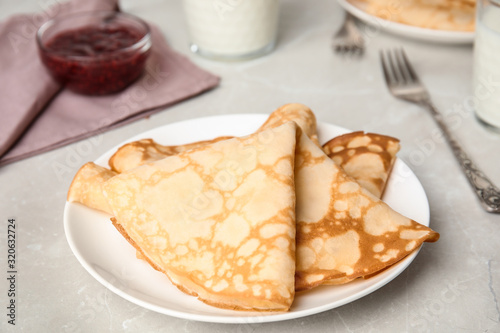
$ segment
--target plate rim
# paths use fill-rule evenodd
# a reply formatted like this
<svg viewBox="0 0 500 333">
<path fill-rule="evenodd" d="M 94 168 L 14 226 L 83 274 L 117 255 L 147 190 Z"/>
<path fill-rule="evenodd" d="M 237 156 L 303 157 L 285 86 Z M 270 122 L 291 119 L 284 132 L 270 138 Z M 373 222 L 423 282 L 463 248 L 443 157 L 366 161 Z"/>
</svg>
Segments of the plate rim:
<svg viewBox="0 0 500 333">
<path fill-rule="evenodd" d="M 260 314 L 253 316 L 233 316 L 202 314 L 196 314 L 165 308 L 138 298 L 120 289 L 96 271 L 87 261 L 76 244 L 71 233 L 70 214 L 73 206 L 80 204 L 65 202 L 63 220 L 65 235 L 70 248 L 78 261 L 90 275 L 110 291 L 132 303 L 152 311 L 178 318 L 203 322 L 233 324 L 245 324 L 275 322 L 299 318 L 327 311 L 355 301 L 381 288 L 399 276 L 413 261 L 420 251 L 421 247 L 379 275 L 371 278 L 372 279 L 379 277 L 380 280 L 351 295 L 330 303 L 294 312 L 290 311 L 282 313 Z M 164 124 L 137 134 L 121 142 L 96 158 L 95 163 L 101 165 L 100 160 L 109 159 L 110 154 L 114 153 L 117 148 L 128 142 L 152 136 L 150 134 L 172 125 L 181 126 L 196 121 L 201 122 L 209 120 L 246 117 L 257 118 L 264 121 L 270 114 L 252 113 L 243 114 L 235 114 L 217 115 L 195 118 Z M 419 221 L 422 225 L 430 226 L 430 210 L 428 198 L 422 185 L 415 173 L 398 157 L 396 163 L 402 163 L 402 167 L 407 167 L 415 179 L 426 205 L 426 211 L 422 213 L 425 217 L 425 221 Z M 318 121 L 318 127 L 319 137 L 321 127 L 329 127 L 346 133 L 352 131 L 337 125 Z M 333 286 L 321 286 L 326 289 Z M 186 294 L 185 297 L 194 297 Z"/>
<path fill-rule="evenodd" d="M 450 44 L 469 44 L 473 43 L 475 32 L 453 31 L 439 30 L 417 27 L 387 20 L 370 14 L 355 6 L 347 0 L 337 0 L 340 6 L 345 10 L 362 21 L 372 26 L 376 26 L 382 30 L 401 36 L 410 37 L 414 39 L 422 41 L 435 42 Z M 379 23 L 383 21 L 383 25 Z"/>
</svg>

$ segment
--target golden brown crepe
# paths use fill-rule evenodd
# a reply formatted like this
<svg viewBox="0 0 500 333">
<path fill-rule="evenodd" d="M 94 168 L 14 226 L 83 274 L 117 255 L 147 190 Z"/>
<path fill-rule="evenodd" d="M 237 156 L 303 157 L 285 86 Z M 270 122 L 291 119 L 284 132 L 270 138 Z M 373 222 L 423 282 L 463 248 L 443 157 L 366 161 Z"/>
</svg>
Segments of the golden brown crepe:
<svg viewBox="0 0 500 333">
<path fill-rule="evenodd" d="M 424 241 L 433 242 L 439 238 L 439 234 L 429 228 L 399 214 L 359 185 L 355 180 L 351 178 L 306 136 L 302 135 L 296 152 L 295 181 L 297 200 L 296 278 L 295 282 L 296 290 L 309 289 L 324 283 L 344 283 L 359 277 L 370 276 L 394 264 L 418 248 Z"/>
<path fill-rule="evenodd" d="M 96 164 L 92 162 L 88 162 L 79 169 L 70 186 L 67 196 L 67 202 L 77 202 L 91 208 L 99 210 L 111 214 L 111 210 L 102 192 L 102 184 L 107 180 L 115 176 L 117 173 Z"/>
<path fill-rule="evenodd" d="M 369 191 L 378 198 L 382 197 L 388 180 L 394 164 L 396 160 L 396 155 L 400 148 L 399 140 L 393 137 L 359 131 L 339 136 L 332 139 L 323 145 L 323 151 L 351 177 L 355 179 L 360 185 Z"/>
<path fill-rule="evenodd" d="M 146 163 L 154 161 L 195 148 L 231 138 L 228 135 L 210 140 L 196 142 L 183 145 L 171 146 L 164 146 L 157 143 L 151 139 L 145 139 L 128 143 L 118 149 L 116 153 L 110 158 L 109 162 L 110 168 L 116 172 L 120 173 Z M 319 145 L 318 140 L 316 126 L 316 119 L 313 112 L 306 106 L 302 104 L 294 103 L 284 105 L 273 112 L 266 121 L 257 131 L 262 131 L 266 129 L 277 127 L 284 124 L 289 121 L 295 121 L 301 128 L 313 141 Z"/>
<path fill-rule="evenodd" d="M 474 31 L 475 23 L 475 1 L 471 0 L 411 0 L 401 1 L 377 0 L 349 0 L 351 3 L 370 14 L 379 17 L 383 19 L 417 27 L 431 29 L 453 31 Z"/>
<path fill-rule="evenodd" d="M 223 136 L 210 140 L 200 141 L 183 145 L 169 146 L 160 145 L 151 139 L 144 139 L 128 143 L 118 149 L 116 153 L 111 157 L 108 163 L 113 171 L 120 173 L 146 163 L 154 161 L 195 148 L 231 138 L 228 136 Z"/>
<path fill-rule="evenodd" d="M 242 310 L 285 311 L 289 309 L 294 297 L 295 249 L 295 212 L 294 165 L 297 124 L 290 122 L 285 125 L 243 138 L 234 138 L 195 149 L 132 169 L 112 178 L 104 184 L 104 193 L 114 213 L 114 225 L 142 254 L 153 267 L 165 273 L 179 289 L 217 307 Z"/>
</svg>

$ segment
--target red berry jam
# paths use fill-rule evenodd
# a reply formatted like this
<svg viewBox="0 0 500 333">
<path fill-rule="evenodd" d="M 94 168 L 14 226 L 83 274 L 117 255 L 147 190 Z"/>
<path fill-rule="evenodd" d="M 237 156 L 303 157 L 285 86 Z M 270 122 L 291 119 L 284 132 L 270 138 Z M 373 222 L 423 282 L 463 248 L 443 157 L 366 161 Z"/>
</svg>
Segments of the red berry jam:
<svg viewBox="0 0 500 333">
<path fill-rule="evenodd" d="M 145 64 L 150 51 L 150 40 L 142 46 L 139 42 L 146 37 L 145 33 L 128 26 L 115 26 L 91 25 L 72 30 L 63 31 L 56 34 L 45 42 L 40 52 L 42 60 L 54 77 L 68 88 L 76 92 L 91 95 L 100 95 L 119 92 L 141 76 L 144 70 Z"/>
</svg>

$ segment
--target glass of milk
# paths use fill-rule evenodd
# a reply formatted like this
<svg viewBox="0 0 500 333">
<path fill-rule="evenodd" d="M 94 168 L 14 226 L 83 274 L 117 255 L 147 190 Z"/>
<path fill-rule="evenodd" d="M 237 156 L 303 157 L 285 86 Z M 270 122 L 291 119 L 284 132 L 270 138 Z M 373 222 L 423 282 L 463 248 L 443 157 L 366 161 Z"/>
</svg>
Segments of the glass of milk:
<svg viewBox="0 0 500 333">
<path fill-rule="evenodd" d="M 496 128 L 500 129 L 500 0 L 477 0 L 477 9 L 476 32 L 474 44 L 474 66 L 473 87 L 474 91 L 476 115 L 483 122 Z"/>
<path fill-rule="evenodd" d="M 183 0 L 187 24 L 190 34 L 190 47 L 193 52 L 209 58 L 221 60 L 239 60 L 257 57 L 268 53 L 273 50 L 276 40 L 279 10 L 278 0 Z"/>
</svg>

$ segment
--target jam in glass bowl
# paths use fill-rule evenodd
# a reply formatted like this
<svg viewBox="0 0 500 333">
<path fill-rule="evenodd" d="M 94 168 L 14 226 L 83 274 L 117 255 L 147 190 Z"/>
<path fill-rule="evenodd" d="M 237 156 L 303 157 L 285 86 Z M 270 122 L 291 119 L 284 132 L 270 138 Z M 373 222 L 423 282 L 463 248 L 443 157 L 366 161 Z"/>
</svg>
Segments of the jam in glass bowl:
<svg viewBox="0 0 500 333">
<path fill-rule="evenodd" d="M 37 42 L 41 59 L 53 77 L 68 88 L 77 93 L 92 95 L 100 95 L 109 94 L 121 91 L 141 76 L 151 49 L 151 36 L 149 27 L 145 22 L 134 16 L 124 13 L 108 11 L 101 11 L 72 14 L 58 17 L 47 22 L 41 26 L 37 33 Z"/>
</svg>

